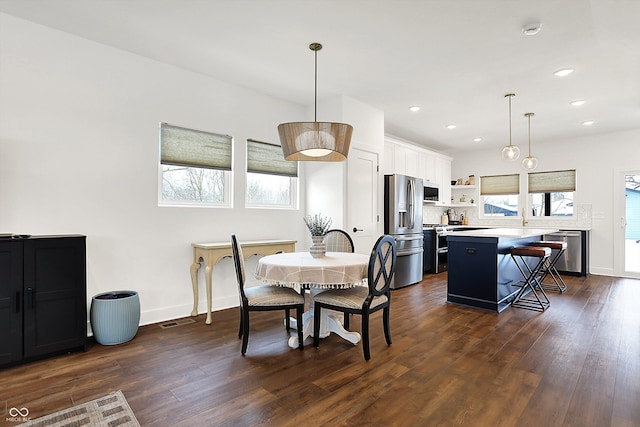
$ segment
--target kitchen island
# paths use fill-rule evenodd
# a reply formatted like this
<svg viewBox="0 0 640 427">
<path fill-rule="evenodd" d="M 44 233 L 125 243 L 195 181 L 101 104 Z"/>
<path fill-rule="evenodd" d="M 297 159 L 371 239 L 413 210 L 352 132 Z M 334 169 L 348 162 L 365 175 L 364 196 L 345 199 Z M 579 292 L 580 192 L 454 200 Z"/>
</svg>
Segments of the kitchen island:
<svg viewBox="0 0 640 427">
<path fill-rule="evenodd" d="M 448 276 L 447 301 L 453 303 L 500 312 L 507 308 L 519 290 L 518 283 L 523 280 L 522 275 L 515 265 L 509 254 L 510 249 L 517 246 L 524 246 L 536 241 L 543 240 L 543 235 L 557 231 L 557 229 L 529 228 L 500 228 L 459 231 L 455 231 L 448 234 Z"/>
</svg>

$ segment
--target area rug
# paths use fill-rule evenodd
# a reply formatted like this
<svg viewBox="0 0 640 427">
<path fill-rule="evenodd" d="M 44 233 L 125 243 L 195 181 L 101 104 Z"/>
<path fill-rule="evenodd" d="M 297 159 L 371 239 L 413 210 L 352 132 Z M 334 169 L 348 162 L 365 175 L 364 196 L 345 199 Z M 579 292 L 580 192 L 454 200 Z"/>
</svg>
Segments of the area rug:
<svg viewBox="0 0 640 427">
<path fill-rule="evenodd" d="M 42 417 L 35 419 L 23 424 L 19 426 L 38 427 L 69 427 L 73 426 L 106 427 L 141 427 L 124 396 L 121 390 L 103 397 Z"/>
</svg>

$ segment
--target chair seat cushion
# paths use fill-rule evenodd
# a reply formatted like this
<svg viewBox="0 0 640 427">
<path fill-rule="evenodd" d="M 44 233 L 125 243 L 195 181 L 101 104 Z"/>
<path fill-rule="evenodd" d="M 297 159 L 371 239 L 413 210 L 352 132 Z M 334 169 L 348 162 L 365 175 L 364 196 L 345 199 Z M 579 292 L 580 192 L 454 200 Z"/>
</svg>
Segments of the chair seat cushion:
<svg viewBox="0 0 640 427">
<path fill-rule="evenodd" d="M 247 298 L 249 306 L 261 306 L 284 305 L 289 305 L 304 304 L 304 297 L 293 289 L 292 288 L 266 285 L 260 285 L 262 286 L 257 286 L 245 288 L 245 294 Z"/>
<path fill-rule="evenodd" d="M 364 302 L 368 294 L 368 287 L 359 286 L 354 288 L 344 289 L 328 290 L 317 294 L 314 298 L 315 301 L 325 304 L 352 309 L 361 309 Z M 385 303 L 389 300 L 386 295 L 383 295 L 373 298 L 370 308 L 371 309 L 375 308 L 380 305 Z"/>
</svg>

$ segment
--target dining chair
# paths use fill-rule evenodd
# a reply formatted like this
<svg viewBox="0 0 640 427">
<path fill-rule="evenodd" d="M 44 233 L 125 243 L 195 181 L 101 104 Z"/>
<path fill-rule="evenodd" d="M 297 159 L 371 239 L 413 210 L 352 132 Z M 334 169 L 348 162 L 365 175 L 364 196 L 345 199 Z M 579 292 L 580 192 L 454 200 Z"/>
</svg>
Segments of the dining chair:
<svg viewBox="0 0 640 427">
<path fill-rule="evenodd" d="M 329 252 L 347 252 L 354 253 L 354 244 L 352 239 L 348 233 L 343 230 L 339 229 L 333 229 L 328 231 L 325 236 L 325 240 L 326 250 Z"/>
<path fill-rule="evenodd" d="M 371 252 L 368 267 L 368 287 L 360 286 L 347 289 L 334 289 L 325 291 L 316 295 L 314 301 L 314 347 L 319 347 L 319 338 L 321 309 L 330 309 L 344 313 L 345 317 L 351 314 L 361 315 L 362 324 L 361 329 L 363 350 L 365 360 L 370 360 L 369 327 L 369 318 L 372 313 L 383 309 L 383 325 L 386 342 L 391 346 L 390 321 L 390 287 L 396 264 L 396 248 L 395 241 L 390 235 L 383 235 L 376 242 Z"/>
<path fill-rule="evenodd" d="M 240 299 L 240 320 L 239 337 L 243 340 L 242 344 L 241 355 L 245 355 L 248 343 L 249 327 L 249 313 L 252 311 L 270 311 L 285 310 L 286 324 L 287 333 L 290 329 L 289 318 L 291 308 L 296 309 L 297 328 L 299 349 L 303 350 L 303 323 L 302 316 L 304 309 L 304 296 L 297 292 L 292 288 L 279 286 L 263 285 L 249 287 L 245 288 L 245 274 L 244 257 L 242 252 L 242 248 L 238 243 L 236 235 L 231 234 L 232 249 Z"/>
</svg>

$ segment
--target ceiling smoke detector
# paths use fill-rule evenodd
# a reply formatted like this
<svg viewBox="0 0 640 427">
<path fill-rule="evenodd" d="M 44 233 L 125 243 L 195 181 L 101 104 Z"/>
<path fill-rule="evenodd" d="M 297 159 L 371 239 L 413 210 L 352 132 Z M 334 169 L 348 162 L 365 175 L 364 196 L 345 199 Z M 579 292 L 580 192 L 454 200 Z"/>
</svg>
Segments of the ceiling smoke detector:
<svg viewBox="0 0 640 427">
<path fill-rule="evenodd" d="M 537 34 L 540 32 L 542 25 L 541 23 L 531 23 L 522 27 L 522 33 L 528 36 L 532 36 Z"/>
</svg>

